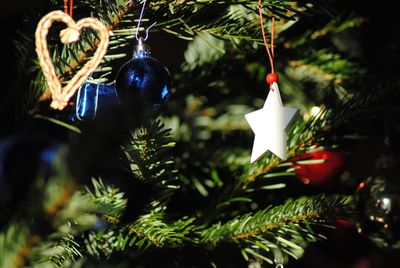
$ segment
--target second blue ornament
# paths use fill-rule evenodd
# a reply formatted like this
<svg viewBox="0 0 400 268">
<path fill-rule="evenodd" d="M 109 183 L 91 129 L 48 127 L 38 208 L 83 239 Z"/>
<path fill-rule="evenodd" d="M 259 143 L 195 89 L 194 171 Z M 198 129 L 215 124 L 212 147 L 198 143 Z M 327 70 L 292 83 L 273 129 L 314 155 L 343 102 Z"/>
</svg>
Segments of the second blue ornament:
<svg viewBox="0 0 400 268">
<path fill-rule="evenodd" d="M 117 74 L 116 83 L 116 89 L 121 102 L 127 102 L 133 98 L 141 98 L 146 104 L 151 106 L 154 108 L 158 108 L 164 104 L 171 94 L 171 79 L 170 74 L 167 68 L 157 60 L 151 57 L 149 48 L 142 43 L 142 39 L 139 39 L 139 43 L 135 49 L 133 59 L 124 64 Z"/>
<path fill-rule="evenodd" d="M 71 120 L 75 122 L 80 121 L 87 121 L 94 120 L 96 117 L 98 112 L 103 112 L 103 113 L 116 106 L 119 102 L 114 83 L 110 84 L 102 84 L 92 81 L 88 81 L 82 85 L 78 91 L 75 104 L 71 118 Z"/>
</svg>

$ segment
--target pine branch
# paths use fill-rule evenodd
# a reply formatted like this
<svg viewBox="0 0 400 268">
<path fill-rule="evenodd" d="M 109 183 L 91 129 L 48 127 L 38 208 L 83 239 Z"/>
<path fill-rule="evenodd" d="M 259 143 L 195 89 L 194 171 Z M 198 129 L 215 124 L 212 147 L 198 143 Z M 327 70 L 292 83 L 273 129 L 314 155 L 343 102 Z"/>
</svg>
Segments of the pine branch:
<svg viewBox="0 0 400 268">
<path fill-rule="evenodd" d="M 158 191 L 158 195 L 155 199 L 157 203 L 161 202 L 163 206 L 169 199 L 175 190 L 179 188 L 177 184 L 177 180 L 175 176 L 176 170 L 173 169 L 174 162 L 170 153 L 171 148 L 173 148 L 175 144 L 172 139 L 169 129 L 164 129 L 164 126 L 159 119 L 151 124 L 148 128 L 141 128 L 132 133 L 131 134 L 131 139 L 123 148 L 130 164 L 133 174 L 143 181 L 152 185 Z"/>
<path fill-rule="evenodd" d="M 102 209 L 86 195 L 76 190 L 76 186 L 68 176 L 62 175 L 62 171 L 58 170 L 57 175 L 52 177 L 47 181 L 43 181 L 38 179 L 36 184 L 40 188 L 32 192 L 36 195 L 29 197 L 25 206 L 26 212 L 22 215 L 30 220 L 28 225 L 23 218 L 11 219 L 5 231 L 0 234 L 0 254 L 6 254 L 0 258 L 6 264 L 0 263 L 0 267 L 36 267 L 35 265 L 43 267 L 52 266 L 62 267 L 76 261 L 82 257 L 82 248 L 76 240 L 82 233 L 93 228 L 98 220 L 98 216 L 94 213 Z M 36 202 L 29 202 L 31 197 Z"/>
<path fill-rule="evenodd" d="M 109 220 L 114 219 L 114 223 L 116 222 L 115 217 L 119 216 L 124 210 L 126 208 L 127 202 L 123 192 L 122 192 L 117 188 L 110 186 L 112 185 L 106 185 L 101 179 L 95 180 L 97 179 L 92 179 L 93 190 L 87 187 L 86 188 L 86 196 L 91 199 L 96 209 L 95 213 L 103 215 Z"/>
<path fill-rule="evenodd" d="M 126 225 L 120 226 L 118 218 L 126 206 L 126 200 L 120 190 L 107 186 L 100 180 L 92 180 L 96 190 L 89 192 L 89 196 L 96 205 L 93 212 L 102 216 L 107 223 L 107 227 L 99 232 L 92 231 L 86 236 L 85 241 L 86 247 L 89 253 L 94 256 L 110 256 L 114 250 L 123 251 L 133 247 L 139 252 L 144 252 L 146 249 L 166 247 L 171 248 L 180 247 L 188 243 L 196 243 L 195 232 L 198 228 L 193 223 L 195 219 L 187 217 L 174 221 L 168 222 L 164 213 L 165 205 L 154 200 L 152 204 L 153 209 L 142 215 L 134 222 Z"/>
<path fill-rule="evenodd" d="M 308 56 L 305 54 L 303 59 L 290 61 L 288 65 L 292 68 L 288 72 L 299 80 L 311 80 L 321 84 L 333 83 L 336 85 L 355 78 L 359 78 L 365 71 L 357 64 L 350 62 L 342 57 L 340 54 L 331 53 L 326 49 L 322 49 L 317 51 L 311 51 Z"/>
<path fill-rule="evenodd" d="M 314 232 L 310 227 L 313 225 L 325 224 L 324 215 L 333 215 L 337 209 L 342 209 L 345 205 L 346 197 L 340 196 L 319 196 L 312 198 L 304 197 L 293 201 L 289 201 L 282 205 L 252 213 L 247 214 L 222 224 L 216 224 L 205 230 L 201 234 L 201 239 L 200 243 L 204 243 L 213 248 L 222 243 L 233 243 L 238 245 L 244 251 L 251 254 L 255 257 L 259 255 L 264 256 L 265 260 L 270 260 L 271 250 L 278 247 L 284 252 L 294 257 L 297 256 L 296 250 L 302 250 L 306 244 L 318 240 L 323 237 Z"/>
<path fill-rule="evenodd" d="M 312 28 L 308 30 L 300 36 L 295 38 L 291 40 L 285 40 L 285 46 L 291 49 L 307 46 L 310 42 L 311 39 L 313 43 L 319 39 L 328 38 L 333 34 L 341 32 L 348 29 L 356 27 L 360 27 L 366 21 L 362 18 L 352 15 L 349 19 L 343 20 L 337 19 L 339 20 L 330 20 L 328 23 L 320 25 L 316 24 L 317 25 L 312 25 Z"/>
<path fill-rule="evenodd" d="M 83 257 L 84 251 L 83 246 L 80 242 L 80 237 L 86 232 L 94 229 L 101 224 L 102 220 L 99 216 L 101 212 L 109 212 L 109 210 L 98 204 L 94 198 L 84 192 L 76 191 L 56 214 L 52 216 L 52 228 L 51 232 L 40 234 L 41 240 L 32 250 L 32 253 L 26 257 L 32 265 L 54 265 L 57 267 L 65 267 L 71 265 L 79 260 Z M 113 206 L 118 209 L 120 206 L 117 201 L 116 204 L 118 205 L 107 203 L 108 207 Z M 49 189 L 54 191 L 54 187 Z"/>
<path fill-rule="evenodd" d="M 79 193 L 75 193 L 64 205 L 62 209 L 58 209 L 56 214 L 52 213 L 47 215 L 36 215 L 36 217 L 49 217 L 51 224 L 50 226 L 37 226 L 36 221 L 43 222 L 42 220 L 36 220 L 29 224 L 23 223 L 16 224 L 10 223 L 7 230 L 2 234 L 0 234 L 0 252 L 1 256 L 0 267 L 35 267 L 39 266 L 44 267 L 50 266 L 63 267 L 76 261 L 82 257 L 80 245 L 76 242 L 74 234 L 78 235 L 92 227 L 96 219 L 94 215 L 87 214 L 93 210 L 90 203 L 82 197 Z"/>
<path fill-rule="evenodd" d="M 166 222 L 165 215 L 157 211 L 153 211 L 150 213 L 142 216 L 133 224 L 126 227 L 127 231 L 127 235 L 120 234 L 116 249 L 124 250 L 127 245 L 131 247 L 135 246 L 139 252 L 142 252 L 149 247 L 162 248 L 160 247 L 177 248 L 190 244 L 195 244 L 197 240 L 194 236 L 195 231 L 199 228 L 193 225 L 194 218 L 185 217 L 176 221 L 169 223 Z"/>
<path fill-rule="evenodd" d="M 195 239 L 190 237 L 196 228 L 193 224 L 195 218 L 184 217 L 175 221 L 168 221 L 164 213 L 168 201 L 172 194 L 178 187 L 173 168 L 174 163 L 171 159 L 170 149 L 175 145 L 171 140 L 170 131 L 165 129 L 159 120 L 152 123 L 146 128 L 141 128 L 131 133 L 131 138 L 123 148 L 131 167 L 133 174 L 139 179 L 154 186 L 156 194 L 146 213 L 138 217 L 135 222 L 120 226 L 118 218 L 126 206 L 126 200 L 120 190 L 107 186 L 100 181 L 93 180 L 95 191 L 89 191 L 89 195 L 97 205 L 97 213 L 103 216 L 109 225 L 106 232 L 91 232 L 86 238 L 86 245 L 90 253 L 96 256 L 109 256 L 114 249 L 122 251 L 134 247 L 138 252 L 142 252 L 151 247 L 159 248 L 164 247 L 179 247 L 188 242 L 194 243 Z"/>
<path fill-rule="evenodd" d="M 82 256 L 80 245 L 75 241 L 75 237 L 73 235 L 57 234 L 53 234 L 46 241 L 41 243 L 38 247 L 35 247 L 31 255 L 31 261 L 33 268 L 34 266 L 49 267 L 54 266 L 59 268 L 64 267 L 71 265 L 79 260 Z"/>
<path fill-rule="evenodd" d="M 184 217 L 176 221 L 168 222 L 165 218 L 164 213 L 159 211 L 152 211 L 147 214 L 140 216 L 138 220 L 131 224 L 125 226 L 111 225 L 99 232 L 91 231 L 85 238 L 85 244 L 89 254 L 96 257 L 108 257 L 115 251 L 128 251 L 135 250 L 136 254 L 141 254 L 150 249 L 168 248 L 169 249 L 196 244 L 197 240 L 196 233 L 199 228 L 193 224 L 195 218 Z"/>
<path fill-rule="evenodd" d="M 24 265 L 26 256 L 30 254 L 33 246 L 37 244 L 37 237 L 29 236 L 29 228 L 24 224 L 20 224 L 14 223 L 9 225 L 7 229 L 0 233 L 0 267 L 16 268 Z"/>
</svg>

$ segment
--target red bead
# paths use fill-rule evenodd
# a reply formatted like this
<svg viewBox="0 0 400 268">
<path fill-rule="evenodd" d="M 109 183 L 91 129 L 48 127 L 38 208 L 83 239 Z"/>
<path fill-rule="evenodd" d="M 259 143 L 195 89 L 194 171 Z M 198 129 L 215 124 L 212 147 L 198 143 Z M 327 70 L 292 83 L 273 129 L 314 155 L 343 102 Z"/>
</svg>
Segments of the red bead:
<svg viewBox="0 0 400 268">
<path fill-rule="evenodd" d="M 277 74 L 275 73 L 269 73 L 266 77 L 266 82 L 269 84 L 271 84 L 275 82 L 278 82 L 279 79 Z"/>
</svg>

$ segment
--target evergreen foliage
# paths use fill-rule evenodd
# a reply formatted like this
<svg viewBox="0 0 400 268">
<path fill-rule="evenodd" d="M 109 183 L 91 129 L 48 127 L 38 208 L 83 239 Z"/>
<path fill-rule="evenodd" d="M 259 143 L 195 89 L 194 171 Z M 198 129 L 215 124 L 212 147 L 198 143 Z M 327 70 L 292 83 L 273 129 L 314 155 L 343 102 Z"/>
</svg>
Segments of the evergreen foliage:
<svg viewBox="0 0 400 268">
<path fill-rule="evenodd" d="M 14 82 L 15 86 L 23 89 L 15 109 L 15 121 L 9 125 L 22 124 L 21 115 L 28 115 L 29 124 L 41 127 L 62 129 L 63 149 L 54 164 L 55 171 L 49 176 L 40 173 L 32 177 L 28 196 L 19 196 L 18 213 L 0 207 L 0 268 L 31 267 L 145 267 L 160 253 L 164 256 L 158 266 L 169 267 L 163 261 L 167 255 L 176 267 L 190 267 L 192 255 L 206 256 L 201 261 L 211 267 L 225 267 L 210 253 L 229 246 L 251 267 L 287 262 L 287 257 L 300 258 L 309 244 L 325 239 L 325 229 L 333 226 L 336 215 L 349 216 L 353 209 L 352 199 L 346 194 L 317 193 L 306 194 L 285 191 L 296 187 L 296 164 L 311 165 L 324 163 L 324 159 L 292 161 L 292 158 L 307 152 L 332 148 L 363 138 L 366 120 L 384 115 L 390 110 L 398 112 L 396 105 L 398 83 L 375 84 L 370 91 L 357 88 L 368 72 L 357 59 L 346 54 L 346 45 L 338 42 L 338 35 L 364 24 L 364 20 L 355 14 L 342 17 L 319 1 L 264 0 L 266 31 L 270 30 L 269 17 L 271 12 L 277 17 L 276 64 L 280 72 L 280 83 L 285 104 L 301 109 L 299 118 L 287 132 L 288 160 L 284 162 L 268 152 L 253 164 L 248 163 L 252 137 L 243 115 L 262 106 L 264 98 L 264 78 L 268 67 L 260 51 L 263 45 L 257 10 L 257 0 L 149 1 L 141 28 L 136 27 L 142 1 L 110 0 L 89 0 L 75 1 L 74 19 L 90 16 L 99 18 L 113 34 L 106 57 L 93 75 L 96 82 L 112 83 L 120 60 L 130 57 L 129 49 L 136 33 L 157 21 L 151 32 L 163 32 L 189 42 L 180 71 L 172 76 L 177 91 L 167 103 L 166 109 L 153 118 L 145 118 L 146 124 L 130 130 L 123 143 L 118 145 L 121 174 L 79 179 L 70 168 L 74 157 L 68 156 L 68 143 L 79 138 L 87 123 L 69 123 L 67 112 L 50 112 L 46 105 L 49 97 L 46 83 L 34 55 L 33 25 L 48 11 L 62 8 L 62 0 L 51 0 L 25 16 L 28 23 L 18 33 L 16 40 L 19 76 L 25 73 L 26 79 Z M 77 44 L 63 46 L 58 39 L 58 31 L 63 27 L 58 24 L 48 37 L 53 61 L 60 80 L 66 84 L 96 49 L 98 39 L 93 31 L 85 30 Z M 116 177 L 137 182 L 146 186 L 152 198 L 136 211 L 131 210 L 132 195 L 141 196 L 138 189 L 124 189 Z M 316 115 L 310 115 L 310 107 L 321 104 L 322 110 Z M 177 252 L 188 255 L 178 259 L 173 259 Z"/>
</svg>

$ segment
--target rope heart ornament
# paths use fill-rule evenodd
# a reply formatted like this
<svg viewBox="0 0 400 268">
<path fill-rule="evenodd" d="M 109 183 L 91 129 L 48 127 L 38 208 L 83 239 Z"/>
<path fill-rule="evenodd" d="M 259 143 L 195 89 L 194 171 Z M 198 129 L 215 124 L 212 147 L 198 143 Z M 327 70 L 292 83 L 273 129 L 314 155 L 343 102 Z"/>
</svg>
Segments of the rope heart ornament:
<svg viewBox="0 0 400 268">
<path fill-rule="evenodd" d="M 62 11 L 52 11 L 43 17 L 38 24 L 35 35 L 36 43 L 36 51 L 38 55 L 40 65 L 46 80 L 52 96 L 51 108 L 55 109 L 62 110 L 67 106 L 69 99 L 73 96 L 76 91 L 95 70 L 102 60 L 107 51 L 107 49 L 109 42 L 109 32 L 104 24 L 102 24 L 97 18 L 84 18 L 76 22 L 66 13 Z M 47 35 L 54 21 L 65 23 L 68 27 L 60 32 L 60 39 L 63 44 L 70 44 L 78 41 L 80 36 L 80 31 L 84 28 L 91 28 L 97 31 L 100 40 L 97 48 L 91 60 L 90 59 L 63 88 L 57 76 L 49 51 L 47 41 Z"/>
</svg>

